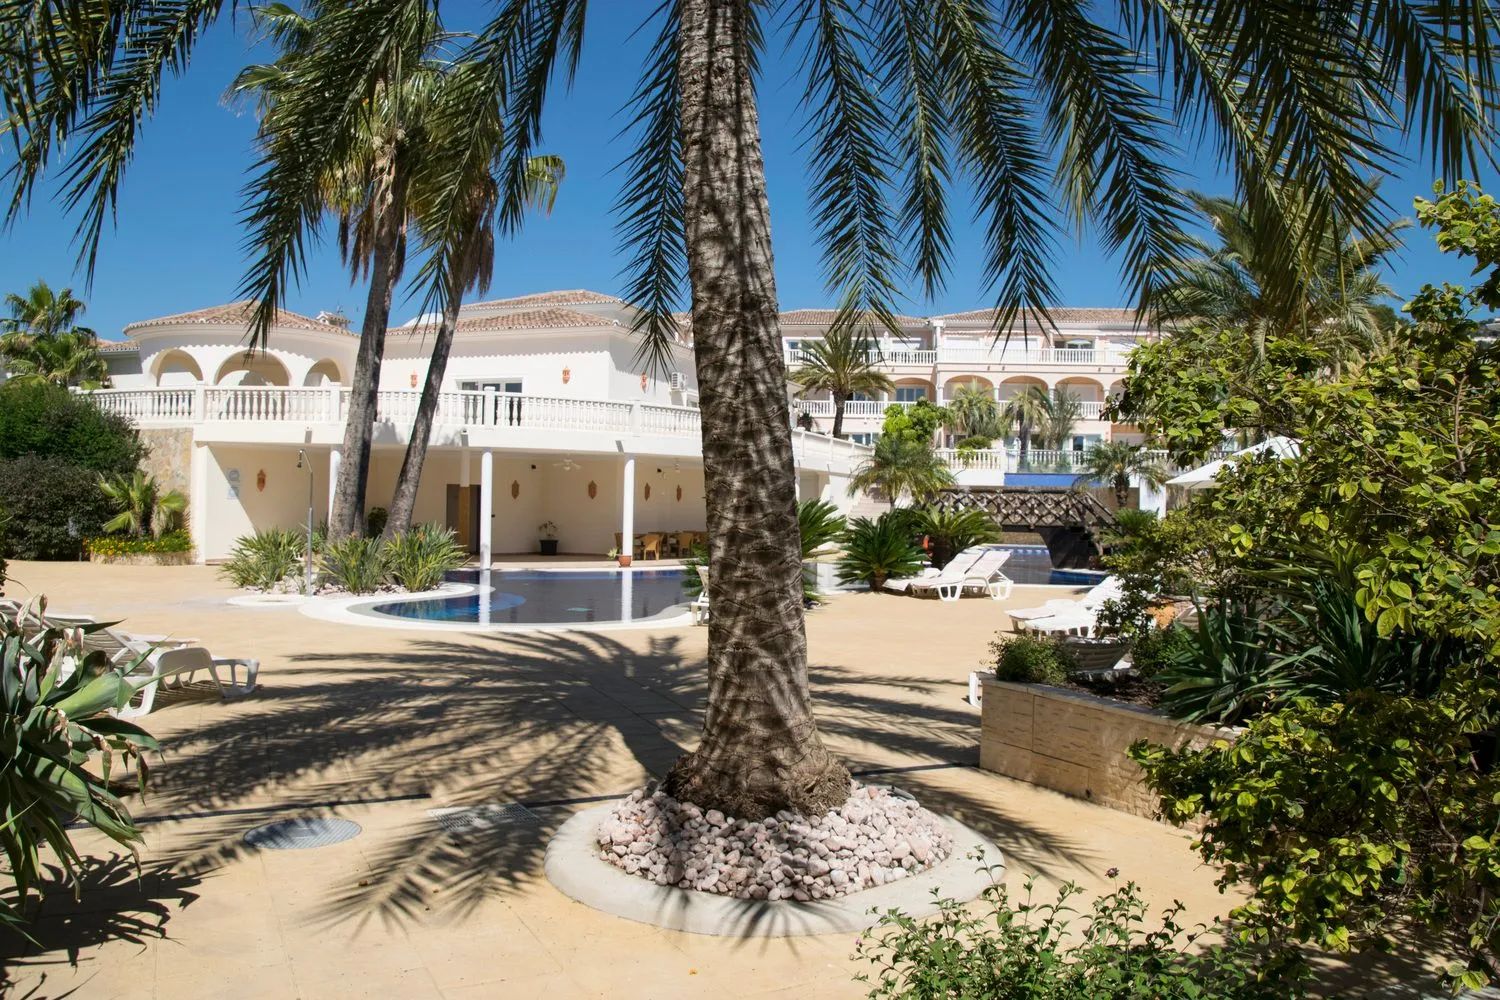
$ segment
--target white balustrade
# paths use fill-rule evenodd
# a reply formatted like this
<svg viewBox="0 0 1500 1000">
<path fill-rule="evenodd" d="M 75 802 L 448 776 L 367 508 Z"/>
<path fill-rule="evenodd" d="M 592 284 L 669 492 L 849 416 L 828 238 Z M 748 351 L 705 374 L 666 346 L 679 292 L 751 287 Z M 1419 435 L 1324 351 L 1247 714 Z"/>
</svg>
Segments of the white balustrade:
<svg viewBox="0 0 1500 1000">
<path fill-rule="evenodd" d="M 1005 451 L 982 449 L 937 449 L 936 454 L 953 470 L 976 469 L 991 470 L 1003 472 L 1008 469 L 1008 455 Z"/>
<path fill-rule="evenodd" d="M 87 396 L 103 410 L 130 419 L 138 424 L 161 423 L 186 423 L 194 420 L 194 404 L 196 389 L 191 387 L 99 390 L 87 392 Z"/>
<path fill-rule="evenodd" d="M 331 412 L 332 395 L 324 388 L 291 388 L 268 386 L 250 387 L 205 387 L 205 412 L 202 417 L 209 421 L 244 422 L 278 421 L 331 422 L 337 419 Z"/>
</svg>

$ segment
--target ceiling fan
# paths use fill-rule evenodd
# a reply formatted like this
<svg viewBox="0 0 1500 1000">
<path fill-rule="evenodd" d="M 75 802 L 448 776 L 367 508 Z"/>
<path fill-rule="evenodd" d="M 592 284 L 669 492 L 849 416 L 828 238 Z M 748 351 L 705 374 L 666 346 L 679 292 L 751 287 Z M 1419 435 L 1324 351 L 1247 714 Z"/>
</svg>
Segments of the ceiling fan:
<svg viewBox="0 0 1500 1000">
<path fill-rule="evenodd" d="M 553 463 L 555 467 L 559 467 L 565 472 L 570 472 L 575 470 L 581 468 L 581 465 L 573 460 L 570 456 L 564 456 L 561 461 Z"/>
</svg>

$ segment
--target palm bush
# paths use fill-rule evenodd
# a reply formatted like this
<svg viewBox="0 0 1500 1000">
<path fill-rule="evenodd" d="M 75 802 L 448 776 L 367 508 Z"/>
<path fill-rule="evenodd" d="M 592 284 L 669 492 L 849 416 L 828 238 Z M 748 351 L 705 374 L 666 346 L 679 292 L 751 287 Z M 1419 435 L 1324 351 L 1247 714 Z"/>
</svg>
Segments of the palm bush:
<svg viewBox="0 0 1500 1000">
<path fill-rule="evenodd" d="M 137 688 L 125 675 L 135 664 L 113 665 L 104 651 L 84 651 L 78 637 L 105 627 L 94 625 L 60 627 L 45 621 L 45 603 L 39 600 L 22 615 L 0 615 L 0 741 L 4 748 L 0 779 L 0 838 L 15 891 L 15 903 L 0 898 L 0 923 L 19 928 L 25 904 L 45 873 L 40 856 L 43 845 L 49 846 L 76 888 L 76 868 L 81 859 L 69 836 L 69 827 L 79 821 L 131 850 L 142 839 L 123 801 L 108 788 L 118 762 L 135 771 L 143 791 L 147 773 L 141 755 L 159 747 L 154 739 L 138 726 L 108 714 L 126 705 Z"/>
<path fill-rule="evenodd" d="M 453 531 L 437 524 L 425 523 L 392 537 L 384 545 L 384 563 L 387 574 L 391 580 L 408 591 L 417 592 L 433 590 L 442 582 L 446 573 L 463 565 L 467 560 L 467 553 L 458 543 Z"/>
<path fill-rule="evenodd" d="M 100 476 L 99 487 L 119 513 L 103 526 L 107 532 L 125 532 L 137 538 L 150 534 L 160 535 L 176 528 L 186 507 L 186 497 L 174 489 L 163 494 L 156 479 L 139 469 L 128 475 Z"/>
<path fill-rule="evenodd" d="M 999 541 L 1000 532 L 994 521 L 983 512 L 972 510 L 954 511 L 926 508 L 919 511 L 913 522 L 915 529 L 928 538 L 933 565 L 945 566 L 957 553 L 977 544 Z"/>
<path fill-rule="evenodd" d="M 1197 625 L 1159 652 L 1162 665 L 1156 679 L 1165 687 L 1161 697 L 1162 708 L 1173 717 L 1194 722 L 1236 723 L 1260 712 L 1279 696 L 1287 696 L 1295 686 L 1294 669 L 1306 655 L 1305 651 L 1282 653 L 1264 634 L 1261 611 L 1242 602 L 1226 599 L 1199 608 Z"/>
<path fill-rule="evenodd" d="M 844 552 L 838 563 L 838 577 L 842 583 L 866 583 L 874 590 L 879 590 L 887 579 L 915 575 L 925 564 L 924 555 L 912 539 L 909 518 L 888 513 L 876 519 L 854 518 L 844 536 Z"/>
<path fill-rule="evenodd" d="M 860 491 L 878 490 L 892 504 L 905 495 L 922 502 L 941 490 L 953 485 L 954 477 L 944 461 L 938 456 L 927 440 L 884 433 L 875 443 L 872 453 L 855 471 L 850 489 Z"/>
<path fill-rule="evenodd" d="M 267 590 L 275 588 L 287 578 L 301 571 L 305 552 L 306 538 L 305 531 L 269 528 L 238 539 L 229 559 L 220 567 L 220 573 L 237 586 Z"/>
<path fill-rule="evenodd" d="M 364 538 L 353 536 L 327 542 L 319 558 L 320 574 L 345 591 L 356 594 L 370 593 L 379 589 L 386 579 L 385 547 L 378 537 Z"/>
</svg>

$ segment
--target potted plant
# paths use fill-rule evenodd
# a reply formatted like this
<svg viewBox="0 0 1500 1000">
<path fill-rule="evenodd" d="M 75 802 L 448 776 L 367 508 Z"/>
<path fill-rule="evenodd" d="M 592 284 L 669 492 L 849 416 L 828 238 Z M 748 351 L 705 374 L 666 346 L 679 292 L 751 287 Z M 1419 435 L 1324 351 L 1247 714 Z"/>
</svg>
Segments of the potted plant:
<svg viewBox="0 0 1500 1000">
<path fill-rule="evenodd" d="M 545 556 L 554 556 L 558 554 L 557 525 L 553 522 L 547 521 L 538 526 L 542 536 L 539 542 L 541 554 Z"/>
</svg>

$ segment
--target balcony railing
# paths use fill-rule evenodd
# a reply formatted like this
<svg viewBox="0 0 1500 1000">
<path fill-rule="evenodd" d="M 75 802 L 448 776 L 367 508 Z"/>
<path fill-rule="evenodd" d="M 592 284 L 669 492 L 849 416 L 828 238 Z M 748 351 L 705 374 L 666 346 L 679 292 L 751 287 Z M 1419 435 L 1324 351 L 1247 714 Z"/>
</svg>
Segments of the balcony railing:
<svg viewBox="0 0 1500 1000">
<path fill-rule="evenodd" d="M 433 422 L 438 426 L 516 428 L 683 437 L 697 437 L 700 433 L 699 412 L 694 408 L 616 401 L 474 391 L 452 391 L 440 393 Z M 338 386 L 321 388 L 247 387 L 201 387 L 100 390 L 86 393 L 102 408 L 144 425 L 186 425 L 198 423 L 343 423 L 349 411 L 350 389 Z M 377 421 L 408 425 L 415 418 L 421 394 L 414 390 L 380 390 L 377 395 Z"/>
<path fill-rule="evenodd" d="M 845 418 L 882 418 L 887 408 L 891 406 L 911 407 L 916 404 L 912 401 L 851 400 L 845 403 Z M 834 414 L 833 401 L 829 399 L 798 400 L 792 404 L 794 411 L 804 412 L 813 417 L 831 418 Z M 1085 420 L 1102 420 L 1104 409 L 1108 405 L 1106 401 L 1082 401 L 1080 405 L 1079 418 Z"/>
<path fill-rule="evenodd" d="M 1012 367 L 1047 366 L 1052 365 L 1125 366 L 1130 350 L 1078 348 L 962 347 L 941 346 L 935 349 L 897 349 L 867 352 L 867 359 L 872 364 L 895 367 L 906 366 L 931 367 L 938 364 L 1002 365 Z M 788 366 L 795 366 L 807 360 L 806 351 L 789 349 L 784 353 Z"/>
</svg>

